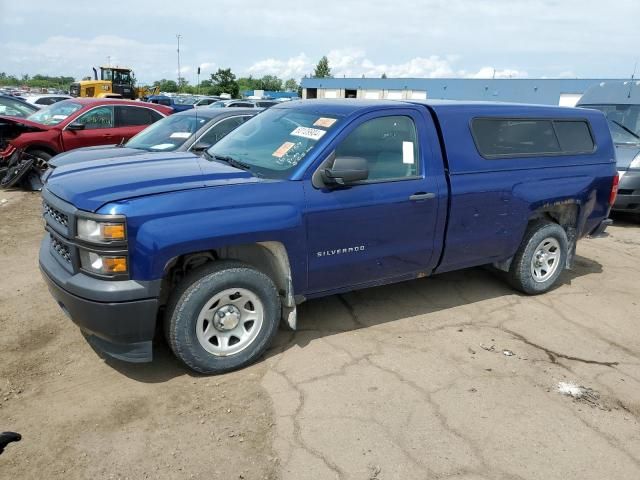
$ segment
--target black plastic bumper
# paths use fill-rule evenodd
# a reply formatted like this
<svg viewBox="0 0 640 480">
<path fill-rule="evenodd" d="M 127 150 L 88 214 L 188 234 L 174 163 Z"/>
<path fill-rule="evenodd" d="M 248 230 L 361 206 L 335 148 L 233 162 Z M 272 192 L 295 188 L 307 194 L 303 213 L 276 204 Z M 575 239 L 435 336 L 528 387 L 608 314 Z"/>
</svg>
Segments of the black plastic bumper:
<svg viewBox="0 0 640 480">
<path fill-rule="evenodd" d="M 101 352 L 117 359 L 132 362 L 147 362 L 152 360 L 152 342 L 155 331 L 158 302 L 157 298 L 130 299 L 131 295 L 118 290 L 114 291 L 113 281 L 105 280 L 97 280 L 80 273 L 73 275 L 66 271 L 52 255 L 48 247 L 48 242 L 45 238 L 40 251 L 40 267 L 44 278 L 53 297 L 66 314 L 81 330 L 91 345 Z M 90 293 L 86 285 L 91 285 L 95 298 L 114 297 L 127 298 L 128 301 L 99 301 L 78 296 L 59 285 L 74 285 L 86 283 L 83 291 Z M 130 283 L 140 289 L 140 284 L 136 282 Z M 151 290 L 156 290 L 153 284 Z M 86 277 L 86 282 L 81 281 Z M 103 286 L 103 291 L 98 290 Z"/>
<path fill-rule="evenodd" d="M 623 174 L 618 187 L 618 194 L 615 203 L 612 208 L 613 211 L 637 213 L 640 213 L 640 171 L 636 170 L 629 170 L 621 173 Z"/>
</svg>

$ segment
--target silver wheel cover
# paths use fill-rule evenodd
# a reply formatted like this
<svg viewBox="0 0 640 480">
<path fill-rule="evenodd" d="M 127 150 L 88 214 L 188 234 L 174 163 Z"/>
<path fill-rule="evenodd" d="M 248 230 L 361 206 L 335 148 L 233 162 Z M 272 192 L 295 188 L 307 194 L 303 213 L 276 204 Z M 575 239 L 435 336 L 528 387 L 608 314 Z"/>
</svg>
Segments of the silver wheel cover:
<svg viewBox="0 0 640 480">
<path fill-rule="evenodd" d="M 236 354 L 242 351 L 254 342 L 262 328 L 264 320 L 264 306 L 259 297 L 249 290 L 241 288 L 233 288 L 224 290 L 214 295 L 204 306 L 199 314 L 196 325 L 196 335 L 201 346 L 208 352 L 216 356 L 228 356 Z"/>
<path fill-rule="evenodd" d="M 535 250 L 531 262 L 531 273 L 534 281 L 540 283 L 547 281 L 558 269 L 561 257 L 561 249 L 559 241 L 551 236 L 541 241 Z"/>
</svg>

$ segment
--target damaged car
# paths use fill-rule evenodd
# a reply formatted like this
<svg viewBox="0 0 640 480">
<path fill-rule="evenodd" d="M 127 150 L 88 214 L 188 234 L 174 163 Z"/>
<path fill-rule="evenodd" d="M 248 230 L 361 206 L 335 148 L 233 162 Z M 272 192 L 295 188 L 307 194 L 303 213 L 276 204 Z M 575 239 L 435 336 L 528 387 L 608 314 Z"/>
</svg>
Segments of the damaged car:
<svg viewBox="0 0 640 480">
<path fill-rule="evenodd" d="M 49 160 L 58 153 L 82 147 L 101 145 L 114 145 L 125 142 L 151 124 L 171 114 L 173 110 L 164 106 L 140 102 L 106 99 L 77 98 L 58 102 L 35 112 L 25 118 L 0 116 L 0 188 L 7 188 L 20 185 L 32 190 L 39 190 L 42 186 L 42 174 L 47 170 Z"/>
</svg>

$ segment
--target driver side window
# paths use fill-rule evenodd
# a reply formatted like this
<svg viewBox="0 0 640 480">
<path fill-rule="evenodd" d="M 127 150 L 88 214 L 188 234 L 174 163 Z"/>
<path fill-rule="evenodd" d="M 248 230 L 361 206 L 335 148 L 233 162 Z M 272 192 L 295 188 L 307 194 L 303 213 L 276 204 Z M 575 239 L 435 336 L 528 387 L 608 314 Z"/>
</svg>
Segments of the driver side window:
<svg viewBox="0 0 640 480">
<path fill-rule="evenodd" d="M 109 106 L 101 106 L 103 107 L 98 107 L 78 117 L 75 122 L 85 125 L 85 129 L 97 129 L 114 128 L 114 116 L 113 107 Z"/>
<path fill-rule="evenodd" d="M 388 116 L 373 119 L 361 124 L 347 136 L 335 150 L 336 157 L 360 157 L 366 159 L 369 171 L 369 180 L 379 181 L 384 180 L 393 180 L 412 177 L 420 175 L 416 129 L 413 120 L 407 116 Z"/>
</svg>

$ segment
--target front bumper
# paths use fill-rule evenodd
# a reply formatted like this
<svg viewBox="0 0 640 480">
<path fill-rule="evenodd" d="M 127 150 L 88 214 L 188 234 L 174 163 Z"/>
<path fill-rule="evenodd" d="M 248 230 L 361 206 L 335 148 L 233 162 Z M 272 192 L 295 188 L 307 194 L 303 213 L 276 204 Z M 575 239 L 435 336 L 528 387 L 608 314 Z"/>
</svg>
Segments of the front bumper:
<svg viewBox="0 0 640 480">
<path fill-rule="evenodd" d="M 640 170 L 629 170 L 627 171 L 620 172 L 621 176 L 620 182 L 618 188 L 618 194 L 612 209 L 614 211 L 640 213 Z"/>
<path fill-rule="evenodd" d="M 91 345 L 101 352 L 116 359 L 132 362 L 147 362 L 152 360 L 152 342 L 155 331 L 160 282 L 148 282 L 100 280 L 81 273 L 72 274 L 62 267 L 51 252 L 49 236 L 42 241 L 40 252 L 40 268 L 51 294 L 65 313 L 81 330 Z"/>
</svg>

